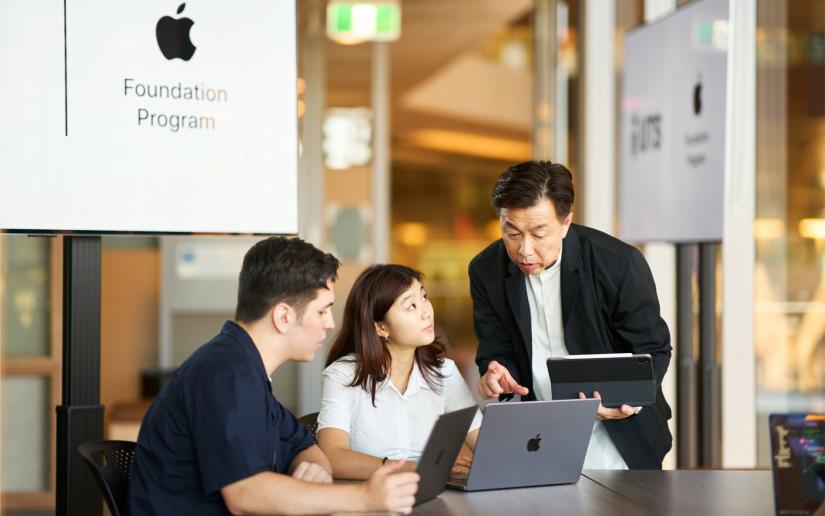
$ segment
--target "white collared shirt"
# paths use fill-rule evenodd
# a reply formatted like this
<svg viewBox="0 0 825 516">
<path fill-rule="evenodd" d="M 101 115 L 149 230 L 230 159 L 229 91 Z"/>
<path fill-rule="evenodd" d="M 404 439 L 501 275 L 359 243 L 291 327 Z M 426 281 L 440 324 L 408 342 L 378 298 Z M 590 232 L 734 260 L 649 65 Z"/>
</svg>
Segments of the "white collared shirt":
<svg viewBox="0 0 825 516">
<path fill-rule="evenodd" d="M 560 266 L 562 258 L 561 248 L 555 264 L 537 275 L 527 275 L 525 280 L 531 320 L 532 352 L 532 373 L 534 390 L 537 400 L 552 400 L 552 388 L 546 364 L 548 358 L 570 355 L 565 345 L 562 315 L 560 279 Z M 584 469 L 629 469 L 616 448 L 602 422 L 597 420 L 594 425 L 590 442 L 584 464 Z"/>
<path fill-rule="evenodd" d="M 350 434 L 350 449 L 377 457 L 387 457 L 391 459 L 418 460 L 434 425 L 439 416 L 445 413 L 476 405 L 471 392 L 453 361 L 445 358 L 441 371 L 444 376 L 440 389 L 432 389 L 415 363 L 405 392 L 401 394 L 388 378 L 377 387 L 374 407 L 369 392 L 358 386 L 350 387 L 355 371 L 354 354 L 338 360 L 325 369 L 322 376 L 322 393 L 321 408 L 318 418 L 318 430 L 325 428 L 338 428 Z M 477 411 L 469 430 L 476 430 L 481 424 L 481 413 Z"/>
</svg>

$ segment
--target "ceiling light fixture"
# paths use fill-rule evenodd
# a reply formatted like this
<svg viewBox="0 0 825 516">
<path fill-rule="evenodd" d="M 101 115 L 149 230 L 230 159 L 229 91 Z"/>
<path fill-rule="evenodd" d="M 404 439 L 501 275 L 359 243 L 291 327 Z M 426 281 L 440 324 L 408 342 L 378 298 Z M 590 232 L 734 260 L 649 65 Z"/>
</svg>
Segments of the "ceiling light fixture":
<svg viewBox="0 0 825 516">
<path fill-rule="evenodd" d="M 327 36 L 337 43 L 351 45 L 368 41 L 381 42 L 395 41 L 400 38 L 401 28 L 401 10 L 400 5 L 397 1 L 389 0 L 381 0 L 350 2 L 333 0 L 327 4 Z"/>
</svg>

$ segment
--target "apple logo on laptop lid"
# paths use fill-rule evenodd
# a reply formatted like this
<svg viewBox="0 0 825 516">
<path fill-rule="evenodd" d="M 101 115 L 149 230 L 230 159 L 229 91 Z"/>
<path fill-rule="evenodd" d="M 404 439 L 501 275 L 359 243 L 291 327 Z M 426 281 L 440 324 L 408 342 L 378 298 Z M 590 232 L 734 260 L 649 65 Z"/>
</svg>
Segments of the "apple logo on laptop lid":
<svg viewBox="0 0 825 516">
<path fill-rule="evenodd" d="M 537 434 L 535 438 L 529 439 L 526 446 L 528 452 L 534 452 L 539 450 L 541 438 L 540 434 Z"/>
</svg>

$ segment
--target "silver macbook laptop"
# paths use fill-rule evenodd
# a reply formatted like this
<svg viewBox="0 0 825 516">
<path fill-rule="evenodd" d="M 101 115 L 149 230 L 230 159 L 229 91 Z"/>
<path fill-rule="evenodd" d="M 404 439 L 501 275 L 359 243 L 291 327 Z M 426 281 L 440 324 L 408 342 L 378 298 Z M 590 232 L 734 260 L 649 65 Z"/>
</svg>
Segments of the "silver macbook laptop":
<svg viewBox="0 0 825 516">
<path fill-rule="evenodd" d="M 465 479 L 451 479 L 447 484 L 448 488 L 471 491 L 572 483 L 579 479 L 591 435 L 599 400 L 591 398 L 582 400 L 571 400 L 495 403 L 486 407 L 469 474 Z"/>
</svg>

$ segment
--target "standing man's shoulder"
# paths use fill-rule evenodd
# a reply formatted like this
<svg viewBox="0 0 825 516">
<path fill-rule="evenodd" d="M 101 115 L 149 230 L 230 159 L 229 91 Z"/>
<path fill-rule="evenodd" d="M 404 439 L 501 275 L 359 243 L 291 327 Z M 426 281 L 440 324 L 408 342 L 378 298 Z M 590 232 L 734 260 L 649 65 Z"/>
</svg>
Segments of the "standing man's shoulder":
<svg viewBox="0 0 825 516">
<path fill-rule="evenodd" d="M 598 260 L 617 259 L 624 262 L 634 261 L 642 257 L 641 252 L 635 247 L 613 236 L 599 230 L 585 226 L 573 224 L 569 233 L 578 239 L 578 243 L 584 255 L 589 255 Z"/>
<path fill-rule="evenodd" d="M 489 245 L 475 256 L 470 262 L 468 267 L 471 277 L 476 273 L 489 273 L 505 266 L 508 259 L 503 242 L 500 238 Z"/>
</svg>

